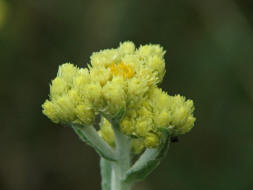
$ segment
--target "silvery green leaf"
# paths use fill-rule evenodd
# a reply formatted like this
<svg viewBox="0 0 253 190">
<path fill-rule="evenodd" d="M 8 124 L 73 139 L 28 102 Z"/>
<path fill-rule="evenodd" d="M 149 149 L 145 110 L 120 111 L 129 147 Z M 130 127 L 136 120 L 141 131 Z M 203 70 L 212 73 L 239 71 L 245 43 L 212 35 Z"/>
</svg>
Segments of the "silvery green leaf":
<svg viewBox="0 0 253 190">
<path fill-rule="evenodd" d="M 83 127 L 78 125 L 72 125 L 72 127 L 76 133 L 80 138 L 80 139 L 88 144 L 93 148 L 94 148 L 97 153 L 102 157 L 108 160 L 116 161 L 115 151 L 99 136 L 93 126 L 87 126 Z"/>
<path fill-rule="evenodd" d="M 169 135 L 165 131 L 164 141 L 161 146 L 157 148 L 147 149 L 145 151 L 140 157 L 134 164 L 126 173 L 126 175 L 124 181 L 126 182 L 130 182 L 142 180 L 146 178 L 160 163 L 161 159 L 166 155 L 168 149 L 169 143 Z"/>
</svg>

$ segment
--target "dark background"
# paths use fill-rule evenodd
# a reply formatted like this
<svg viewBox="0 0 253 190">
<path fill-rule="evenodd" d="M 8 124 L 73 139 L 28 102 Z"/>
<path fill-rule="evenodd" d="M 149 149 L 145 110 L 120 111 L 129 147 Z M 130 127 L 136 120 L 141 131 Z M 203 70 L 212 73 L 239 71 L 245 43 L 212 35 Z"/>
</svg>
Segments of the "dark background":
<svg viewBox="0 0 253 190">
<path fill-rule="evenodd" d="M 167 72 L 161 87 L 171 95 L 179 93 L 194 100 L 196 109 L 195 114 L 197 121 L 195 127 L 188 135 L 179 138 L 179 142 L 172 145 L 166 158 L 150 177 L 135 187 L 135 190 L 153 190 L 157 189 L 170 190 L 249 190 L 253 189 L 253 25 L 253 0 L 155 0 L 151 1 L 129 0 L 107 0 L 103 1 L 65 0 L 0 0 L 0 79 L 1 83 L 0 94 L 0 122 L 0 190 L 70 190 L 100 190 L 99 158 L 93 149 L 82 143 L 71 129 L 54 124 L 41 113 L 41 105 L 48 96 L 50 81 L 56 76 L 58 65 L 68 61 L 84 68 L 88 62 L 90 54 L 101 49 L 117 47 L 120 41 L 133 40 L 137 45 L 149 43 L 160 43 L 167 51 L 165 56 Z"/>
</svg>

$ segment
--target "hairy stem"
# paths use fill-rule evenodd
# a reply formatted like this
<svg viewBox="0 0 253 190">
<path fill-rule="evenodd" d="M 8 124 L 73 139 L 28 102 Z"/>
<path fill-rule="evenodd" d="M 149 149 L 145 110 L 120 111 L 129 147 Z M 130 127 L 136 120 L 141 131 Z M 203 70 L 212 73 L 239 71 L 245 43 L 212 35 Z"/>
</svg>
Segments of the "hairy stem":
<svg viewBox="0 0 253 190">
<path fill-rule="evenodd" d="M 130 190 L 131 186 L 132 185 L 123 181 L 126 171 L 129 169 L 130 165 L 131 158 L 130 155 L 130 142 L 129 138 L 120 132 L 120 128 L 119 125 L 115 124 L 114 123 L 113 128 L 115 137 L 116 145 L 116 157 L 119 158 L 115 161 L 111 162 L 112 164 L 112 171 L 111 186 L 111 190 Z"/>
<path fill-rule="evenodd" d="M 125 176 L 126 172 L 130 167 L 131 158 L 130 154 L 130 150 L 131 146 L 129 137 L 125 136 L 122 132 L 121 134 L 119 126 L 117 123 L 112 123 L 113 131 L 114 129 L 115 141 L 115 155 L 117 159 L 113 161 L 105 160 L 102 158 L 100 162 L 101 163 L 102 185 L 102 189 L 105 190 L 130 190 L 131 188 L 131 183 L 127 182 L 124 181 Z"/>
</svg>

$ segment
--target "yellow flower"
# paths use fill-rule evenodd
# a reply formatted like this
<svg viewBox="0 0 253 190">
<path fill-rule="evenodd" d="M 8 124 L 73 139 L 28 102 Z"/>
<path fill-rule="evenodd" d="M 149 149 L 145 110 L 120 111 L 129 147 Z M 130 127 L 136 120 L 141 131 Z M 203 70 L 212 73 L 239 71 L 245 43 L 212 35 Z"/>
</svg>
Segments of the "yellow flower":
<svg viewBox="0 0 253 190">
<path fill-rule="evenodd" d="M 187 133 L 193 127 L 195 119 L 193 115 L 194 108 L 192 100 L 187 100 L 180 95 L 170 96 L 156 85 L 161 82 L 165 73 L 165 64 L 164 57 L 165 51 L 158 45 L 145 45 L 138 48 L 131 42 L 128 41 L 120 44 L 119 48 L 99 51 L 92 54 L 88 68 L 78 68 L 69 63 L 64 64 L 60 66 L 57 76 L 51 83 L 49 99 L 42 105 L 44 114 L 48 116 L 53 122 L 70 124 L 77 123 L 81 125 L 86 126 L 94 124 L 96 115 L 101 115 L 99 135 L 112 146 L 114 146 L 114 135 L 109 120 L 115 117 L 120 111 L 125 110 L 125 114 L 120 119 L 120 125 L 121 131 L 132 139 L 132 146 L 135 153 L 140 152 L 145 148 L 153 148 L 159 146 L 161 142 L 161 135 L 160 128 L 167 129 L 170 135 L 179 135 Z"/>
</svg>

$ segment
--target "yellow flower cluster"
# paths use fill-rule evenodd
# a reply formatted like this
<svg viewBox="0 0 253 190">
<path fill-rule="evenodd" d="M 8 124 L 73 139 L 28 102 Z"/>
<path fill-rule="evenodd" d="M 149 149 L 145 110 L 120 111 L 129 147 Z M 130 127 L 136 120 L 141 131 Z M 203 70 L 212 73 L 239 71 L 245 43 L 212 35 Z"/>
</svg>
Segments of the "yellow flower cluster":
<svg viewBox="0 0 253 190">
<path fill-rule="evenodd" d="M 163 57 L 166 52 L 158 45 L 148 45 L 140 46 L 137 50 L 132 42 L 124 42 L 116 49 L 107 49 L 92 54 L 89 67 L 80 69 L 69 63 L 60 66 L 57 76 L 52 82 L 50 89 L 50 98 L 43 105 L 43 113 L 49 117 L 53 122 L 60 123 L 76 123 L 84 126 L 91 125 L 95 122 L 96 115 L 101 115 L 101 118 L 99 135 L 112 146 L 114 145 L 114 135 L 109 122 L 105 118 L 109 119 L 114 118 L 123 108 L 125 112 L 120 124 L 121 131 L 132 138 L 133 146 L 135 152 L 140 152 L 144 148 L 150 148 L 160 146 L 160 128 L 166 128 L 171 135 L 178 135 L 185 134 L 193 127 L 195 119 L 193 116 L 194 109 L 192 100 L 186 100 L 181 95 L 169 96 L 156 85 L 161 82 L 165 73 L 165 62 Z"/>
</svg>

